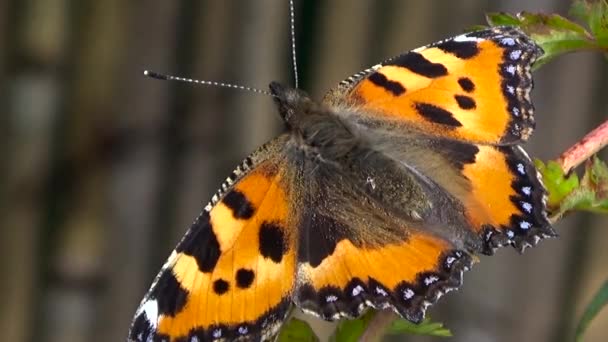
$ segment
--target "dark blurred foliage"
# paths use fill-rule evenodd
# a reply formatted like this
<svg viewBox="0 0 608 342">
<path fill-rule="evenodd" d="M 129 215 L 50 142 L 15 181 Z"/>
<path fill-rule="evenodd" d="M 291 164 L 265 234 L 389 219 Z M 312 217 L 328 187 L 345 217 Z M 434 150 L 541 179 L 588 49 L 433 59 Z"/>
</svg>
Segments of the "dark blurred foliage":
<svg viewBox="0 0 608 342">
<path fill-rule="evenodd" d="M 0 0 L 0 239 L 0 254 L 3 265 L 0 286 L 0 330 L 4 341 L 123 341 L 137 304 L 170 251 L 221 181 L 245 155 L 280 131 L 280 120 L 269 97 L 223 88 L 200 87 L 152 80 L 141 76 L 144 69 L 265 88 L 271 79 L 293 84 L 290 60 L 288 9 L 286 1 L 194 1 L 136 1 Z M 495 257 L 487 257 L 465 276 L 464 289 L 441 300 L 430 312 L 434 319 L 444 322 L 454 333 L 453 341 L 563 341 L 571 339 L 574 324 L 584 305 L 608 274 L 604 261 L 608 259 L 606 219 L 577 213 L 558 223 L 561 238 L 548 241 L 520 256 L 514 250 L 500 250 Z M 395 54 L 458 33 L 471 26 L 484 23 L 485 11 L 537 11 L 567 14 L 568 0 L 500 1 L 479 0 L 447 1 L 302 0 L 297 3 L 297 35 L 301 86 L 317 98 L 344 77 Z M 535 93 L 538 128 L 527 149 L 541 159 L 553 158 L 607 116 L 608 66 L 601 56 L 590 53 L 564 56 L 537 71 Z M 602 341 L 608 333 L 608 312 L 594 320 L 587 336 L 589 341 Z M 332 325 L 311 319 L 319 331 L 331 331 Z M 431 338 L 411 337 L 411 341 L 425 341 Z"/>
</svg>

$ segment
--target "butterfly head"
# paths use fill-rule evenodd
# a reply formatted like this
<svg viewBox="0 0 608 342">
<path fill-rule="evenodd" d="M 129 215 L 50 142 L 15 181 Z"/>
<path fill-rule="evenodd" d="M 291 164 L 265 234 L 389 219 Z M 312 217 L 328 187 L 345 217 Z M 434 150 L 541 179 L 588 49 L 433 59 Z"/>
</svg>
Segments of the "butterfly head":
<svg viewBox="0 0 608 342">
<path fill-rule="evenodd" d="M 271 92 L 279 109 L 279 114 L 289 129 L 299 126 L 306 115 L 317 111 L 318 105 L 310 99 L 309 95 L 300 89 L 288 87 L 276 82 L 271 82 L 269 86 Z"/>
<path fill-rule="evenodd" d="M 294 140 L 298 144 L 300 149 L 319 156 L 326 160 L 335 160 L 345 155 L 357 147 L 359 142 L 352 128 L 336 113 L 334 109 L 314 101 L 304 92 L 298 89 L 284 86 L 273 81 L 270 85 L 271 92 L 278 106 L 279 112 Z"/>
</svg>

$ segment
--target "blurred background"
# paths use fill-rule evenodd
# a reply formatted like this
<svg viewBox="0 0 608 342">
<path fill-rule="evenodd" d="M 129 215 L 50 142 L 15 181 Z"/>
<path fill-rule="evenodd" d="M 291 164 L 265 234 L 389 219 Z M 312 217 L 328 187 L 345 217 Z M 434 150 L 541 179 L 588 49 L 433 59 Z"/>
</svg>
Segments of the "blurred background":
<svg viewBox="0 0 608 342">
<path fill-rule="evenodd" d="M 2 259 L 0 290 L 0 329 L 3 341 L 124 341 L 134 311 L 166 257 L 224 178 L 247 154 L 279 132 L 282 125 L 270 97 L 230 89 L 193 86 L 147 79 L 141 74 L 145 68 L 190 77 L 236 83 L 265 89 L 271 79 L 293 85 L 287 1 L 187 0 L 174 1 L 0 0 L 0 255 Z M 521 255 L 509 248 L 485 258 L 466 275 L 463 290 L 447 295 L 429 313 L 453 331 L 452 341 L 571 341 L 573 328 L 585 304 L 608 276 L 607 219 L 577 212 L 557 224 L 561 238 L 547 241 Z M 484 23 L 485 11 L 538 11 L 567 15 L 570 0 L 452 1 L 299 0 L 296 4 L 296 23 L 301 86 L 317 99 L 339 80 L 390 56 L 459 33 L 471 26 Z M 608 116 L 608 65 L 599 54 L 581 53 L 559 58 L 537 71 L 535 93 L 538 127 L 527 148 L 531 154 L 544 160 L 554 158 Z M 608 334 L 608 311 L 593 322 L 587 336 L 589 341 L 605 341 Z M 311 319 L 320 332 L 332 330 L 331 325 Z M 411 336 L 400 340 L 427 341 L 432 338 Z"/>
</svg>

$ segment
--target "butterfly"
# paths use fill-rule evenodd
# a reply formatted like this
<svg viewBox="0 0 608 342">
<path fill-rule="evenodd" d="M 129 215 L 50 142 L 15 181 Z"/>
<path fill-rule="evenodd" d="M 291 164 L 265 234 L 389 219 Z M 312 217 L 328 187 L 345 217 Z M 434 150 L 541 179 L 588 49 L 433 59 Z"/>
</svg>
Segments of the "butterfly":
<svg viewBox="0 0 608 342">
<path fill-rule="evenodd" d="M 521 251 L 542 239 L 556 235 L 547 218 L 545 201 L 546 193 L 537 170 L 521 146 L 534 130 L 531 66 L 544 51 L 517 27 L 493 27 L 443 40 L 400 55 L 355 74 L 341 82 L 320 101 L 313 101 L 304 91 L 273 82 L 269 86 L 286 131 L 251 154 L 227 178 L 169 257 L 137 310 L 128 337 L 132 341 L 163 341 L 270 340 L 275 336 L 293 305 L 326 320 L 360 316 L 367 308 L 391 309 L 411 322 L 422 322 L 427 306 L 461 285 L 463 273 L 471 267 L 478 254 L 492 254 L 499 246 L 510 245 Z"/>
</svg>

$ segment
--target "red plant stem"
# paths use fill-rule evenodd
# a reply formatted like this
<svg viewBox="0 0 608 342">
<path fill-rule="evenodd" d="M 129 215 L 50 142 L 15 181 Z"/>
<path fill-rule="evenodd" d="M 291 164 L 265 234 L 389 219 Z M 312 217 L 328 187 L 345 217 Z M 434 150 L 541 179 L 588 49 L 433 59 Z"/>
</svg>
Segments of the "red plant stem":
<svg viewBox="0 0 608 342">
<path fill-rule="evenodd" d="M 606 121 L 589 133 L 579 141 L 563 153 L 560 156 L 557 160 L 565 174 L 567 173 L 582 163 L 608 144 L 608 119 Z"/>
</svg>

